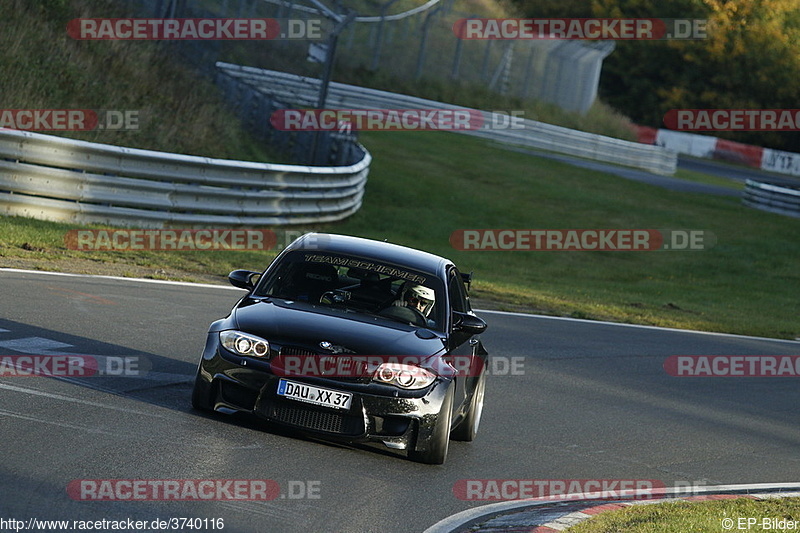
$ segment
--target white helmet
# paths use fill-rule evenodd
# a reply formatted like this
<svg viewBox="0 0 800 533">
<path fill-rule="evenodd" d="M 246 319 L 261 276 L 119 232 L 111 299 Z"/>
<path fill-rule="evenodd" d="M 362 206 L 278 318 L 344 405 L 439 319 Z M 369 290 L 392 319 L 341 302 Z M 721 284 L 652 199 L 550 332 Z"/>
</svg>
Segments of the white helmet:
<svg viewBox="0 0 800 533">
<path fill-rule="evenodd" d="M 430 314 L 435 302 L 435 293 L 433 289 L 417 284 L 408 287 L 403 299 L 407 306 L 415 308 L 419 311 L 426 317 Z"/>
</svg>

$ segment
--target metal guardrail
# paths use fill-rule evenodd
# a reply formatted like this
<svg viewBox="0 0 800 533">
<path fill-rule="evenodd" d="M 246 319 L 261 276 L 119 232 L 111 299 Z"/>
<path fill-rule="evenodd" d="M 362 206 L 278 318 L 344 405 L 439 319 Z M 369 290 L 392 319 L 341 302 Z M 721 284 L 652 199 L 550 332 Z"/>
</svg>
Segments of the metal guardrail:
<svg viewBox="0 0 800 533">
<path fill-rule="evenodd" d="M 800 218 L 800 186 L 793 186 L 782 183 L 772 183 L 748 179 L 746 182 L 746 187 L 743 196 L 743 203 L 749 207 L 784 215 Z"/>
<path fill-rule="evenodd" d="M 85 224 L 90 223 L 156 228 L 175 226 L 252 226 L 319 223 L 342 220 L 360 208 L 371 161 L 371 155 L 364 149 L 360 161 L 348 166 L 319 167 L 226 160 L 119 147 L 21 131 L 2 129 L 0 133 L 0 214 L 24 216 L 47 220 Z"/>
<path fill-rule="evenodd" d="M 658 146 L 647 145 L 579 131 L 526 119 L 523 129 L 490 129 L 456 130 L 461 133 L 482 137 L 501 143 L 520 145 L 595 160 L 639 168 L 663 175 L 673 175 L 677 166 L 677 154 Z M 217 67 L 231 77 L 237 78 L 282 101 L 300 107 L 315 107 L 317 100 L 320 80 L 287 73 L 218 62 Z M 332 82 L 329 87 L 326 107 L 333 109 L 443 109 L 462 110 L 466 108 L 411 96 Z M 484 112 L 485 123 L 494 124 L 493 113 Z"/>
</svg>

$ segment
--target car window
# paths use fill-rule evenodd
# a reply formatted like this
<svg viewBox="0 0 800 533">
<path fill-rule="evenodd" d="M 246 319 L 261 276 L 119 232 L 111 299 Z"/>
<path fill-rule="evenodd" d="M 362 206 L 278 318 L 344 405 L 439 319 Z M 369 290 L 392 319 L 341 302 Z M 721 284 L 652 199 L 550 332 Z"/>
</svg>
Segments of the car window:
<svg viewBox="0 0 800 533">
<path fill-rule="evenodd" d="M 449 274 L 448 289 L 452 310 L 459 312 L 468 312 L 470 309 L 467 293 L 461 276 L 456 269 L 452 269 Z"/>
<path fill-rule="evenodd" d="M 267 296 L 325 306 L 338 307 L 375 314 L 392 306 L 402 306 L 407 293 L 417 286 L 433 290 L 434 302 L 425 309 L 426 326 L 440 331 L 445 321 L 444 289 L 438 277 L 398 266 L 379 262 L 375 260 L 337 254 L 301 252 L 288 253 L 269 269 L 264 283 L 257 288 L 256 296 Z"/>
</svg>

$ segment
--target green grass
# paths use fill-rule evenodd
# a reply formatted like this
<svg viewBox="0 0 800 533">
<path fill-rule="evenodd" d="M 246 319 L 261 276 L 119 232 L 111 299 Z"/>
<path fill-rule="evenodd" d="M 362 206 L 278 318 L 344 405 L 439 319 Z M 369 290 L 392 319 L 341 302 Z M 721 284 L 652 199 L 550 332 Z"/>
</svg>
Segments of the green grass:
<svg viewBox="0 0 800 533">
<path fill-rule="evenodd" d="M 497 306 L 578 317 L 789 338 L 799 337 L 797 292 L 800 287 L 800 221 L 746 208 L 735 199 L 678 193 L 507 150 L 464 135 L 436 132 L 371 132 L 360 137 L 374 157 L 363 208 L 345 222 L 309 228 L 390 240 L 450 257 L 466 271 L 475 270 L 474 295 Z M 64 34 L 64 20 L 84 15 L 113 15 L 114 2 L 87 3 L 79 0 L 49 0 L 41 4 L 18 2 L 0 5 L 9 50 L 0 60 L 0 84 L 7 107 L 142 109 L 147 117 L 140 132 L 98 132 L 74 135 L 89 140 L 175 152 L 257 160 L 270 159 L 270 151 L 243 132 L 238 121 L 232 119 L 214 85 L 166 59 L 151 43 L 69 41 Z M 221 281 L 232 268 L 262 269 L 275 252 L 81 252 L 66 249 L 62 236 L 75 225 L 2 217 L 0 221 L 0 265 L 123 275 Z M 586 228 L 698 229 L 713 232 L 719 241 L 712 250 L 700 252 L 467 252 L 453 250 L 448 241 L 453 230 L 481 228 L 569 229 Z M 710 180 L 706 175 L 682 174 L 691 179 Z M 447 90 L 445 84 L 430 90 Z"/>
<path fill-rule="evenodd" d="M 89 2 L 85 0 L 47 0 L 40 2 L 0 2 L 1 38 L 6 47 L 0 58 L 0 90 L 4 109 L 66 109 L 133 110 L 139 113 L 139 129 L 134 131 L 57 132 L 61 136 L 108 144 L 222 158 L 283 162 L 289 159 L 256 140 L 243 129 L 239 120 L 233 116 L 212 80 L 202 79 L 185 64 L 175 60 L 155 43 L 122 41 L 75 41 L 66 35 L 67 20 L 83 16 L 122 16 L 124 7 L 108 0 Z"/>
<path fill-rule="evenodd" d="M 491 146 L 484 141 L 446 132 L 372 132 L 360 136 L 374 158 L 362 209 L 344 222 L 307 228 L 384 239 L 450 257 L 465 271 L 475 270 L 474 295 L 506 309 L 526 309 L 567 316 L 694 329 L 789 338 L 800 336 L 796 295 L 800 286 L 800 221 L 743 207 L 737 199 L 675 192 Z M 456 251 L 448 241 L 453 230 L 483 228 L 554 229 L 584 228 L 689 229 L 709 231 L 717 237 L 716 245 L 708 251 L 606 252 L 555 252 Z M 0 258 L 25 257 L 31 260 L 70 259 L 131 263 L 146 268 L 216 274 L 220 278 L 235 267 L 261 269 L 272 255 L 252 252 L 77 252 L 64 249 L 63 233 L 72 226 L 5 218 L 0 220 Z"/>
<path fill-rule="evenodd" d="M 466 270 L 476 270 L 476 295 L 566 315 L 687 328 L 795 338 L 798 333 L 796 292 L 800 283 L 798 221 L 741 207 L 739 200 L 674 192 L 538 158 L 501 150 L 454 134 L 401 132 L 362 134 L 362 140 L 375 156 L 364 207 L 355 216 L 332 229 L 376 238 L 392 237 L 400 242 L 449 256 Z M 712 232 L 719 240 L 712 250 L 696 252 L 460 252 L 449 247 L 449 236 L 454 230 L 472 228 L 528 228 L 533 229 L 614 228 L 698 229 Z"/>
<path fill-rule="evenodd" d="M 746 498 L 739 499 L 696 502 L 681 501 L 649 505 L 637 505 L 618 510 L 606 512 L 564 530 L 570 533 L 715 533 L 728 530 L 739 531 L 788 531 L 800 528 L 800 498 L 787 498 L 771 500 L 754 500 Z M 795 528 L 773 528 L 774 523 L 762 523 L 765 518 L 798 522 Z M 756 519 L 755 523 L 748 523 L 747 518 Z"/>
<path fill-rule="evenodd" d="M 17 267 L 96 274 L 110 274 L 131 277 L 140 277 L 202 282 L 207 281 L 224 282 L 227 273 L 237 268 L 263 269 L 276 252 L 240 251 L 221 250 L 217 251 L 104 251 L 90 252 L 67 249 L 65 242 L 65 236 L 69 230 L 103 226 L 86 226 L 37 220 L 20 217 L 0 217 L 0 266 Z"/>
</svg>

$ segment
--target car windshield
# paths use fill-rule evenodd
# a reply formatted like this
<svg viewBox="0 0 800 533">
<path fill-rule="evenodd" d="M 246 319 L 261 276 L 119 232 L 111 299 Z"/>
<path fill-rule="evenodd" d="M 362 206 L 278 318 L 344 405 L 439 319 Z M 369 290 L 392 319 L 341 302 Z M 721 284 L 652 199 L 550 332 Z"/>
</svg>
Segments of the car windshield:
<svg viewBox="0 0 800 533">
<path fill-rule="evenodd" d="M 345 308 L 349 310 L 379 315 L 398 321 L 439 330 L 444 323 L 445 297 L 442 284 L 436 276 L 373 259 L 335 254 L 296 251 L 283 256 L 278 263 L 270 268 L 265 280 L 258 287 L 255 295 L 272 297 L 324 306 Z"/>
</svg>

